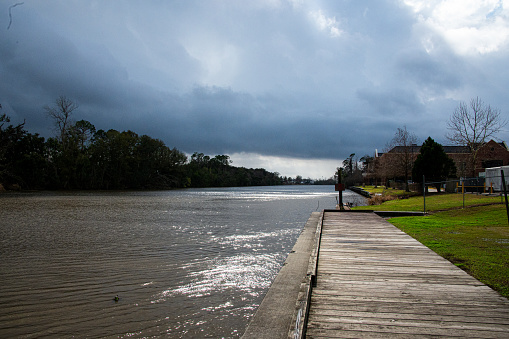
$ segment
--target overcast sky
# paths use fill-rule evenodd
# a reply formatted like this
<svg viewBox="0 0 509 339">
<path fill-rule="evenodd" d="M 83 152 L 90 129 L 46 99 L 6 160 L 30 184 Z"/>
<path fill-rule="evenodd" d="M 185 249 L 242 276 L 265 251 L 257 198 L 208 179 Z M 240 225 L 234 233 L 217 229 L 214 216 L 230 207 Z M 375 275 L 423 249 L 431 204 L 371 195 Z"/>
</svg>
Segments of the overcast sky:
<svg viewBox="0 0 509 339">
<path fill-rule="evenodd" d="M 196 151 L 211 155 L 228 154 L 236 166 L 261 167 L 289 176 L 329 178 L 347 155 L 373 155 L 375 149 L 382 150 L 398 128 L 405 126 L 422 142 L 429 136 L 446 145 L 447 121 L 458 103 L 478 96 L 507 116 L 509 109 L 509 1 L 489 0 L 316 0 L 185 0 L 104 1 L 80 0 L 0 0 L 0 104 L 14 122 L 26 121 L 26 130 L 48 137 L 53 135 L 51 121 L 45 116 L 43 106 L 52 104 L 62 94 L 80 104 L 74 119 L 90 121 L 98 129 L 129 130 L 163 140 L 169 146 L 190 154 Z M 502 140 L 509 141 L 507 129 L 498 136 Z"/>
</svg>

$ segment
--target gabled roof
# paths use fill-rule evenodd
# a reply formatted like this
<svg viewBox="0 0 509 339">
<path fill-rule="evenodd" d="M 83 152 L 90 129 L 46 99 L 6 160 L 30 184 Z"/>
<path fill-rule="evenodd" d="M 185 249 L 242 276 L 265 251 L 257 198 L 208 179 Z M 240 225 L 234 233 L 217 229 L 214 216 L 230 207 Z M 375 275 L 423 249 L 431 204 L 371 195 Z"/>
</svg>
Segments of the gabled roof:
<svg viewBox="0 0 509 339">
<path fill-rule="evenodd" d="M 394 147 L 390 150 L 385 153 L 404 153 L 408 151 L 406 150 L 410 150 L 410 152 L 419 153 L 420 151 L 421 146 L 413 145 L 415 146 L 396 146 Z"/>
<path fill-rule="evenodd" d="M 462 153 L 470 153 L 470 148 L 467 146 L 443 146 L 444 152 L 448 154 L 455 153 L 455 154 Z"/>
<path fill-rule="evenodd" d="M 451 145 L 447 146 L 442 146 L 446 154 L 455 154 L 470 153 L 470 148 L 467 146 L 462 146 Z M 415 145 L 411 146 L 396 146 L 387 152 L 385 153 L 403 153 L 408 152 L 409 149 L 411 153 L 419 153 L 421 146 Z M 509 151 L 509 149 L 505 142 L 496 143 L 500 145 L 505 149 Z M 490 140 L 490 142 L 494 140 Z"/>
</svg>

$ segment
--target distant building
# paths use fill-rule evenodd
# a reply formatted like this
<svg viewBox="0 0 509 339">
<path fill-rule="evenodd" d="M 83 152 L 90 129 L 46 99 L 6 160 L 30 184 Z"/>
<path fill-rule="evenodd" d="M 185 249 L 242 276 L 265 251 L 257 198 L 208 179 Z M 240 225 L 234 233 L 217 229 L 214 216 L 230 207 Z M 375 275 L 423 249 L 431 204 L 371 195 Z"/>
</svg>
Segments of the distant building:
<svg viewBox="0 0 509 339">
<path fill-rule="evenodd" d="M 472 154 L 468 146 L 443 146 L 445 153 L 454 161 L 457 170 L 456 174 L 457 178 L 466 177 L 478 176 L 480 172 L 484 172 L 486 168 L 496 167 L 509 165 L 509 148 L 505 142 L 497 142 L 491 140 L 482 146 L 478 151 L 475 165 L 472 160 Z M 415 145 L 410 146 L 397 146 L 384 153 L 375 152 L 375 158 L 368 168 L 365 178 L 365 183 L 376 184 L 385 184 L 390 180 L 402 181 L 404 178 L 404 163 L 410 163 L 412 165 L 420 152 L 421 146 Z"/>
</svg>

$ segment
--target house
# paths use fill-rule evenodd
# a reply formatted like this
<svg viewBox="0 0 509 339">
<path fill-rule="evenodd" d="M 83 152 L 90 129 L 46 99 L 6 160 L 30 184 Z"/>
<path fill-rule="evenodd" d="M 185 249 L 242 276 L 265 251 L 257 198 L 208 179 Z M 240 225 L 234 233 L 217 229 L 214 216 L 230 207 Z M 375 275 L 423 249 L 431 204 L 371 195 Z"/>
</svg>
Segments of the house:
<svg viewBox="0 0 509 339">
<path fill-rule="evenodd" d="M 505 142 L 498 142 L 491 140 L 479 148 L 474 165 L 472 154 L 468 146 L 443 146 L 445 153 L 454 161 L 457 170 L 456 175 L 458 178 L 463 177 L 476 177 L 487 168 L 503 166 L 509 165 L 509 148 Z M 421 146 L 415 145 L 408 146 L 396 146 L 384 153 L 380 153 L 376 152 L 374 161 L 369 168 L 365 176 L 365 183 L 378 184 L 386 183 L 389 179 L 403 181 L 407 171 L 408 180 L 412 180 L 411 176 L 413 164 L 419 153 Z"/>
</svg>

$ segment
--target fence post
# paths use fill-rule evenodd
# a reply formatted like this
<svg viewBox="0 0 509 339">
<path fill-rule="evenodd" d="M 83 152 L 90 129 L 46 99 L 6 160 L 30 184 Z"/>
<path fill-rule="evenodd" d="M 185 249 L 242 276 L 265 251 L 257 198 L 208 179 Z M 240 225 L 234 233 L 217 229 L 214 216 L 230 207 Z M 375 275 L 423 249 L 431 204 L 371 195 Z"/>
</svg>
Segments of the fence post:
<svg viewBox="0 0 509 339">
<path fill-rule="evenodd" d="M 508 216 L 508 223 L 509 221 L 509 207 L 507 193 L 506 183 L 505 180 L 504 171 L 502 168 L 501 173 L 502 181 L 503 185 L 505 200 L 507 216 Z"/>
<path fill-rule="evenodd" d="M 462 185 L 462 190 L 463 206 L 463 210 L 465 207 L 465 183 L 463 178 Z"/>
<path fill-rule="evenodd" d="M 425 195 L 426 189 L 425 181 L 425 177 L 423 174 L 423 192 L 424 210 L 423 212 L 426 213 L 426 193 Z"/>
</svg>

